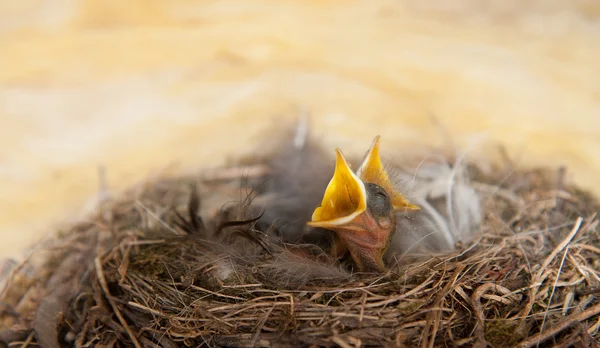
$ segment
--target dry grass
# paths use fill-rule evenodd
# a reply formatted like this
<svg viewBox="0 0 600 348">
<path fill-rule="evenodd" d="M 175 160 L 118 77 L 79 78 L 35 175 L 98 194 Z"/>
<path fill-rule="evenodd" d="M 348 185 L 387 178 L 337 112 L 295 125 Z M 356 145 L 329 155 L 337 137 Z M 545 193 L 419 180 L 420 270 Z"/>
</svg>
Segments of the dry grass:
<svg viewBox="0 0 600 348">
<path fill-rule="evenodd" d="M 136 189 L 119 200 L 108 202 L 88 221 L 82 222 L 36 249 L 28 259 L 12 269 L 0 292 L 0 341 L 11 347 L 44 346 L 133 346 L 137 347 L 214 346 L 255 347 L 326 346 L 354 347 L 363 346 L 457 346 L 474 347 L 593 346 L 598 344 L 600 323 L 600 240 L 596 201 L 576 188 L 565 186 L 556 171 L 542 170 L 507 173 L 501 170 L 485 175 L 470 167 L 473 186 L 482 194 L 484 218 L 480 235 L 473 244 L 458 246 L 455 252 L 436 255 L 412 255 L 401 258 L 386 275 L 354 274 L 330 260 L 316 247 L 284 244 L 268 233 L 270 226 L 260 226 L 249 198 L 198 217 L 199 206 L 210 202 L 210 195 L 256 185 L 263 181 L 268 169 L 259 164 L 243 169 L 229 168 L 219 173 L 161 180 Z"/>
</svg>

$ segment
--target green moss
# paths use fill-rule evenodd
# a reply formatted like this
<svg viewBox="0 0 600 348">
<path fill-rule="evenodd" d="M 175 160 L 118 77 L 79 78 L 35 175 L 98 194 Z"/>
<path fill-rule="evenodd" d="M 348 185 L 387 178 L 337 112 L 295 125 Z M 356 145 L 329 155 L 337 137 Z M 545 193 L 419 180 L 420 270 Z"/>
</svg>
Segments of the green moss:
<svg viewBox="0 0 600 348">
<path fill-rule="evenodd" d="M 523 336 L 519 334 L 517 329 L 518 325 L 518 321 L 514 321 L 503 319 L 496 319 L 494 320 L 486 321 L 485 328 L 485 338 L 491 345 L 500 347 L 507 346 L 513 346 L 524 338 Z"/>
<path fill-rule="evenodd" d="M 420 308 L 428 302 L 424 300 L 412 300 L 410 301 L 400 301 L 400 302 L 396 307 L 401 314 L 406 315 L 411 314 L 415 312 Z"/>
<path fill-rule="evenodd" d="M 168 273 L 167 264 L 162 260 L 170 254 L 174 250 L 165 246 L 156 246 L 152 248 L 142 248 L 139 252 L 132 254 L 131 259 L 132 257 L 131 267 L 135 269 L 135 271 L 152 278 L 157 278 Z"/>
</svg>

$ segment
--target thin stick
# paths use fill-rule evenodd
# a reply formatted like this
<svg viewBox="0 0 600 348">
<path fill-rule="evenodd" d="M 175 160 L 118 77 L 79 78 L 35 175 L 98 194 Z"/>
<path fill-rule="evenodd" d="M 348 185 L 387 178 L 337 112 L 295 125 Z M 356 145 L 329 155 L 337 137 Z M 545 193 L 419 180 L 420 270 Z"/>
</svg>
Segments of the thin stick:
<svg viewBox="0 0 600 348">
<path fill-rule="evenodd" d="M 543 333 L 539 333 L 524 340 L 517 346 L 519 347 L 530 347 L 538 344 L 548 339 L 553 337 L 562 331 L 571 327 L 593 316 L 600 314 L 600 304 L 598 304 L 585 311 L 578 314 L 573 314 L 569 316 L 563 320 L 557 325 L 551 329 Z"/>
<path fill-rule="evenodd" d="M 350 345 L 341 338 L 342 337 L 337 336 L 333 336 L 331 339 L 331 341 L 343 348 L 352 348 L 352 346 Z"/>
<path fill-rule="evenodd" d="M 101 262 L 100 257 L 96 257 L 94 262 L 95 264 L 97 276 L 100 283 L 102 289 L 108 301 L 120 322 L 126 331 L 133 343 L 136 348 L 143 348 L 140 344 L 132 331 L 125 320 L 117 306 L 113 300 L 108 287 Z"/>
<path fill-rule="evenodd" d="M 20 347 L 23 348 L 27 348 L 32 342 L 34 337 L 35 331 L 32 331 L 27 338 Z"/>
<path fill-rule="evenodd" d="M 564 253 L 555 279 L 550 296 L 548 300 L 548 305 L 547 309 L 544 314 L 543 320 L 541 326 L 540 333 L 544 332 L 544 327 L 546 323 L 548 313 L 549 313 L 552 302 L 557 286 L 560 277 L 564 264 L 566 258 L 569 251 L 569 245 L 567 245 L 564 251 Z"/>
<path fill-rule="evenodd" d="M 148 208 L 140 201 L 136 199 L 136 204 L 137 204 L 150 216 L 155 219 L 162 225 L 170 231 L 174 233 L 175 235 L 179 235 L 180 233 L 174 229 L 165 222 Z"/>
<path fill-rule="evenodd" d="M 567 237 L 558 245 L 556 247 L 544 261 L 537 274 L 536 273 L 536 278 L 540 278 L 542 274 L 548 267 L 553 260 L 571 241 L 575 236 L 579 230 L 583 221 L 583 217 L 578 217 L 573 228 Z"/>
<path fill-rule="evenodd" d="M 256 346 L 256 343 L 264 327 L 266 322 L 271 314 L 275 306 L 272 306 L 265 314 L 258 324 L 254 337 L 252 338 L 251 345 L 252 347 Z"/>
<path fill-rule="evenodd" d="M 531 282 L 532 284 L 541 283 L 540 280 L 544 272 L 548 270 L 548 267 L 555 257 L 568 245 L 578 232 L 580 228 L 583 221 L 583 217 L 578 217 L 572 230 L 571 231 L 560 244 L 556 246 L 554 250 L 547 256 L 537 273 L 534 276 Z M 531 287 L 531 293 L 530 298 L 528 302 L 523 311 L 520 312 L 521 318 L 522 323 L 526 318 L 530 312 L 534 302 L 537 293 L 538 287 Z"/>
</svg>

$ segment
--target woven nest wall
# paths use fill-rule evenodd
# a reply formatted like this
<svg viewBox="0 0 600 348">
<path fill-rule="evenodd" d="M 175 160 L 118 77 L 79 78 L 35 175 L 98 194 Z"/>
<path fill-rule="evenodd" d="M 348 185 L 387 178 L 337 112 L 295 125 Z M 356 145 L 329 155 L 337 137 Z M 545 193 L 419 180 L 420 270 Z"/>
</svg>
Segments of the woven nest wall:
<svg viewBox="0 0 600 348">
<path fill-rule="evenodd" d="M 315 246 L 290 244 L 276 234 L 277 225 L 261 223 L 260 218 L 270 213 L 258 208 L 262 198 L 274 193 L 263 189 L 274 169 L 267 157 L 242 161 L 225 168 L 143 183 L 117 198 L 104 202 L 93 215 L 36 247 L 27 259 L 6 269 L 0 294 L 0 346 L 154 347 L 199 346 L 256 347 L 321 346 L 359 347 L 364 346 L 474 347 L 594 346 L 600 337 L 599 263 L 598 202 L 586 193 L 563 183 L 563 171 L 556 169 L 517 170 L 504 167 L 482 170 L 482 165 L 466 164 L 470 187 L 480 196 L 481 222 L 471 239 L 457 242 L 451 250 L 433 252 L 417 248 L 387 257 L 389 271 L 384 274 L 365 274 L 353 271 L 347 260 L 332 260 Z"/>
</svg>

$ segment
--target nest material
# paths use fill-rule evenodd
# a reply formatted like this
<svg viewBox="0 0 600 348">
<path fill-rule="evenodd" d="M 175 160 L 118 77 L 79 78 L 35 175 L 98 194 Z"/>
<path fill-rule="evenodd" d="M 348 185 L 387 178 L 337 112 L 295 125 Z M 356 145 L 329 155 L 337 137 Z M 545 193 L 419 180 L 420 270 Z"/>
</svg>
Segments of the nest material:
<svg viewBox="0 0 600 348">
<path fill-rule="evenodd" d="M 480 233 L 473 243 L 457 246 L 457 251 L 435 255 L 406 255 L 396 261 L 385 275 L 355 274 L 311 245 L 289 245 L 272 236 L 272 227 L 256 222 L 260 212 L 252 208 L 252 198 L 261 194 L 259 187 L 270 169 L 259 163 L 242 168 L 226 168 L 216 173 L 159 180 L 132 191 L 120 199 L 105 203 L 92 218 L 76 225 L 36 249 L 28 259 L 13 267 L 0 290 L 0 340 L 11 346 L 119 346 L 152 347 L 203 346 L 256 347 L 327 346 L 355 347 L 362 346 L 520 346 L 597 346 L 600 323 L 600 248 L 596 201 L 581 190 L 563 185 L 553 170 L 510 172 L 500 170 L 486 174 L 470 168 L 473 186 L 482 196 L 483 221 Z M 223 191 L 239 196 L 241 202 L 223 205 Z"/>
</svg>

